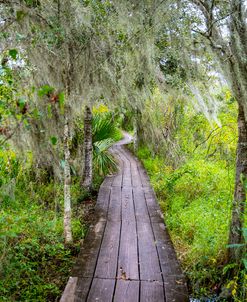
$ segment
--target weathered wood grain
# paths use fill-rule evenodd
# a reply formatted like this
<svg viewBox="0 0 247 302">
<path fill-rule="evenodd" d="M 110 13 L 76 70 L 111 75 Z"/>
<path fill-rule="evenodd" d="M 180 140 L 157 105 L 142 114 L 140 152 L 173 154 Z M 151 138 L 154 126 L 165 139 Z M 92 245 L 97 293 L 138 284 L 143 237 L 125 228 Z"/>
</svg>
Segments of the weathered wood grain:
<svg viewBox="0 0 247 302">
<path fill-rule="evenodd" d="M 140 298 L 140 302 L 158 302 L 165 301 L 164 290 L 163 283 L 161 282 L 152 282 L 142 281 L 141 284 Z M 168 300 L 167 302 L 172 302 Z"/>
<path fill-rule="evenodd" d="M 121 221 L 121 206 L 122 208 L 121 201 L 121 187 L 117 186 L 118 187 L 112 187 L 111 190 L 110 202 L 109 203 L 107 220 L 110 221 L 117 221 L 117 222 Z"/>
<path fill-rule="evenodd" d="M 134 203 L 135 209 L 135 213 L 136 219 L 137 221 L 150 223 L 150 220 L 148 211 L 143 190 L 140 188 L 134 187 L 133 190 Z"/>
<path fill-rule="evenodd" d="M 112 302 L 114 289 L 115 284 L 115 280 L 107 279 L 102 279 L 94 278 L 93 281 L 92 286 L 89 293 L 87 300 L 87 302 Z"/>
<path fill-rule="evenodd" d="M 95 268 L 97 261 L 98 255 L 100 248 L 105 227 L 105 222 L 99 221 L 95 226 L 91 226 L 88 232 L 86 239 L 85 239 L 78 257 L 76 262 L 72 271 L 72 276 L 75 277 L 93 277 Z"/>
<path fill-rule="evenodd" d="M 139 253 L 140 275 L 140 279 L 142 280 L 155 281 L 162 281 L 161 269 L 160 268 L 159 260 L 156 248 L 155 240 L 153 236 L 151 225 L 150 223 L 138 222 L 137 223 L 138 243 L 139 249 Z"/>
<path fill-rule="evenodd" d="M 116 289 L 113 302 L 139 302 L 139 281 L 130 281 L 118 280 L 117 282 Z"/>
<path fill-rule="evenodd" d="M 150 184 L 148 176 L 144 168 L 130 152 L 122 147 L 120 141 L 111 150 L 117 158 L 119 165 L 119 169 L 115 175 L 106 177 L 100 188 L 95 209 L 95 223 L 90 227 L 73 270 L 72 276 L 60 301 L 65 302 L 159 302 L 188 302 L 188 295 L 186 282 L 169 235 L 163 221 L 163 217 L 154 192 Z"/>
<path fill-rule="evenodd" d="M 137 238 L 136 225 L 132 222 L 127 221 L 123 221 L 122 224 L 121 236 L 120 245 L 118 265 L 118 277 L 120 278 L 124 278 L 134 280 L 138 280 L 139 278 L 138 263 L 138 251 Z"/>
<path fill-rule="evenodd" d="M 104 236 L 100 250 L 98 259 L 95 273 L 95 277 L 100 278 L 114 279 L 116 276 L 118 261 L 119 240 L 120 236 L 120 222 L 114 222 L 108 221 L 106 227 L 105 231 Z"/>
</svg>

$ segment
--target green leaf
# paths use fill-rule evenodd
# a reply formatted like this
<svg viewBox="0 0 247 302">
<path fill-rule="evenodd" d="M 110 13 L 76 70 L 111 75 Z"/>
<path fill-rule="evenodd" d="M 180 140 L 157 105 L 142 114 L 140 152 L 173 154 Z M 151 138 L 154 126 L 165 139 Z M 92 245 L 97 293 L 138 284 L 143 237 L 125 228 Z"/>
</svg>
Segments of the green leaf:
<svg viewBox="0 0 247 302">
<path fill-rule="evenodd" d="M 48 85 L 45 85 L 41 87 L 38 91 L 38 96 L 40 97 L 47 96 L 53 92 L 54 90 L 54 88 Z"/>
<path fill-rule="evenodd" d="M 52 118 L 52 109 L 51 104 L 48 104 L 47 109 L 48 117 L 51 118 Z"/>
<path fill-rule="evenodd" d="M 12 59 L 16 60 L 17 59 L 18 51 L 15 49 L 10 49 L 9 51 L 9 55 Z"/>
<path fill-rule="evenodd" d="M 246 270 L 247 270 L 247 259 L 242 259 Z"/>
<path fill-rule="evenodd" d="M 56 145 L 57 143 L 57 137 L 53 136 L 49 138 L 51 139 L 50 140 L 52 144 L 52 145 Z"/>
<path fill-rule="evenodd" d="M 18 100 L 18 106 L 21 108 L 19 109 L 23 109 L 26 103 L 26 100 L 22 98 L 21 98 L 19 99 Z"/>
<path fill-rule="evenodd" d="M 60 92 L 58 96 L 59 102 L 59 104 L 62 115 L 64 111 L 65 96 L 63 92 L 61 92 L 61 94 Z"/>
<path fill-rule="evenodd" d="M 59 102 L 60 106 L 64 105 L 65 100 L 65 96 L 63 92 L 61 92 L 61 94 L 60 92 L 58 96 L 59 98 Z"/>
<path fill-rule="evenodd" d="M 246 244 L 247 242 L 247 228 L 243 228 L 243 234 Z"/>
<path fill-rule="evenodd" d="M 247 244 L 231 244 L 226 246 L 229 248 L 238 248 L 243 247 Z"/>
<path fill-rule="evenodd" d="M 16 12 L 16 18 L 18 22 L 20 21 L 25 17 L 26 13 L 24 11 L 20 10 Z"/>
</svg>

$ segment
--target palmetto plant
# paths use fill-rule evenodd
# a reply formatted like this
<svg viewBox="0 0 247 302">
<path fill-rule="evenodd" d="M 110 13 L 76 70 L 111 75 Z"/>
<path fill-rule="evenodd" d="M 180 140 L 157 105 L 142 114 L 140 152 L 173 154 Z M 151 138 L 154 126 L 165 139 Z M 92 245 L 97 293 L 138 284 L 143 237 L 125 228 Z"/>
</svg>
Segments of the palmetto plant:
<svg viewBox="0 0 247 302">
<path fill-rule="evenodd" d="M 110 148 L 119 137 L 119 131 L 116 126 L 116 124 L 108 113 L 106 114 L 97 114 L 93 116 L 92 131 L 93 129 L 93 156 L 94 166 L 95 170 L 99 172 L 100 175 L 105 175 L 108 173 L 113 173 L 116 169 L 116 162 L 113 156 L 109 151 Z"/>
</svg>

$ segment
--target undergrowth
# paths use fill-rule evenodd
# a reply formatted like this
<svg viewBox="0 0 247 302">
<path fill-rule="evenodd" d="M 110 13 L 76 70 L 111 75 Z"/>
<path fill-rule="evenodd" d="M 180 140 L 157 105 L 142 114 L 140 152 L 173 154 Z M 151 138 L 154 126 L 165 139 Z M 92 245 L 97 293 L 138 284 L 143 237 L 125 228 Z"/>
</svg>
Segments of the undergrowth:
<svg viewBox="0 0 247 302">
<path fill-rule="evenodd" d="M 166 223 L 185 273 L 189 281 L 190 293 L 196 297 L 207 297 L 218 293 L 224 281 L 229 285 L 229 291 L 233 291 L 231 284 L 233 280 L 227 280 L 227 272 L 231 267 L 225 265 L 232 197 L 234 178 L 234 171 L 225 167 L 224 162 L 210 162 L 200 159 L 192 159 L 188 161 L 179 168 L 175 170 L 171 167 L 166 165 L 163 159 L 157 156 L 153 158 L 147 148 L 141 148 L 138 152 L 138 156 L 142 161 L 149 174 L 151 181 L 160 203 Z M 238 282 L 234 282 L 238 291 L 241 291 L 243 284 L 239 286 Z M 240 272 L 239 280 L 241 277 L 243 283 L 243 272 Z"/>
<path fill-rule="evenodd" d="M 166 149 L 161 149 L 155 153 L 152 145 L 147 143 L 139 148 L 137 155 L 144 165 L 149 175 L 163 212 L 166 224 L 188 280 L 189 290 L 192 297 L 201 298 L 216 296 L 222 301 L 244 301 L 246 293 L 247 274 L 243 267 L 239 268 L 234 278 L 229 278 L 229 271 L 234 268 L 236 272 L 236 263 L 226 264 L 229 227 L 231 216 L 231 208 L 234 190 L 235 164 L 236 140 L 237 136 L 236 123 L 236 112 L 234 103 L 230 103 L 227 110 L 220 112 L 219 116 L 222 126 L 210 125 L 202 114 L 198 114 L 193 110 L 186 110 L 173 132 L 173 143 L 176 148 L 176 162 L 171 160 L 170 153 L 166 155 Z"/>
<path fill-rule="evenodd" d="M 65 245 L 63 233 L 63 185 L 52 182 L 42 183 L 33 179 L 31 166 L 21 163 L 16 157 L 14 153 L 9 150 L 7 151 L 1 151 L 1 160 L 0 177 L 1 181 L 0 206 L 0 301 L 58 301 L 64 288 L 76 257 L 80 249 L 80 243 L 87 230 L 87 225 L 84 219 L 83 201 L 89 199 L 95 199 L 95 196 L 89 196 L 87 192 L 82 191 L 78 179 L 74 177 L 71 191 L 73 204 L 72 229 L 74 241 L 72 245 Z M 94 183 L 94 189 L 97 190 L 102 178 L 98 177 Z"/>
</svg>

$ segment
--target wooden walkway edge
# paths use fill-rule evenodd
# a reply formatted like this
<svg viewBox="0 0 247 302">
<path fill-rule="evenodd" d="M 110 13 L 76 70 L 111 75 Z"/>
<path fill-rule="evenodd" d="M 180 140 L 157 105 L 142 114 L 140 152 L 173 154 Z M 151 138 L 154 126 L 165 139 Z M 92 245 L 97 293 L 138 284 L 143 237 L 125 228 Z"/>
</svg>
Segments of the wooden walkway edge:
<svg viewBox="0 0 247 302">
<path fill-rule="evenodd" d="M 170 302 L 184 302 L 189 301 L 186 282 L 168 233 L 164 224 L 161 211 L 145 170 L 139 162 L 123 145 L 130 142 L 131 137 L 127 135 L 124 139 L 113 147 L 112 151 L 118 159 L 120 167 L 117 175 L 106 177 L 100 188 L 95 210 L 96 216 L 95 224 L 91 226 L 85 239 L 76 263 L 65 289 L 60 302 L 159 302 L 163 301 Z"/>
</svg>

